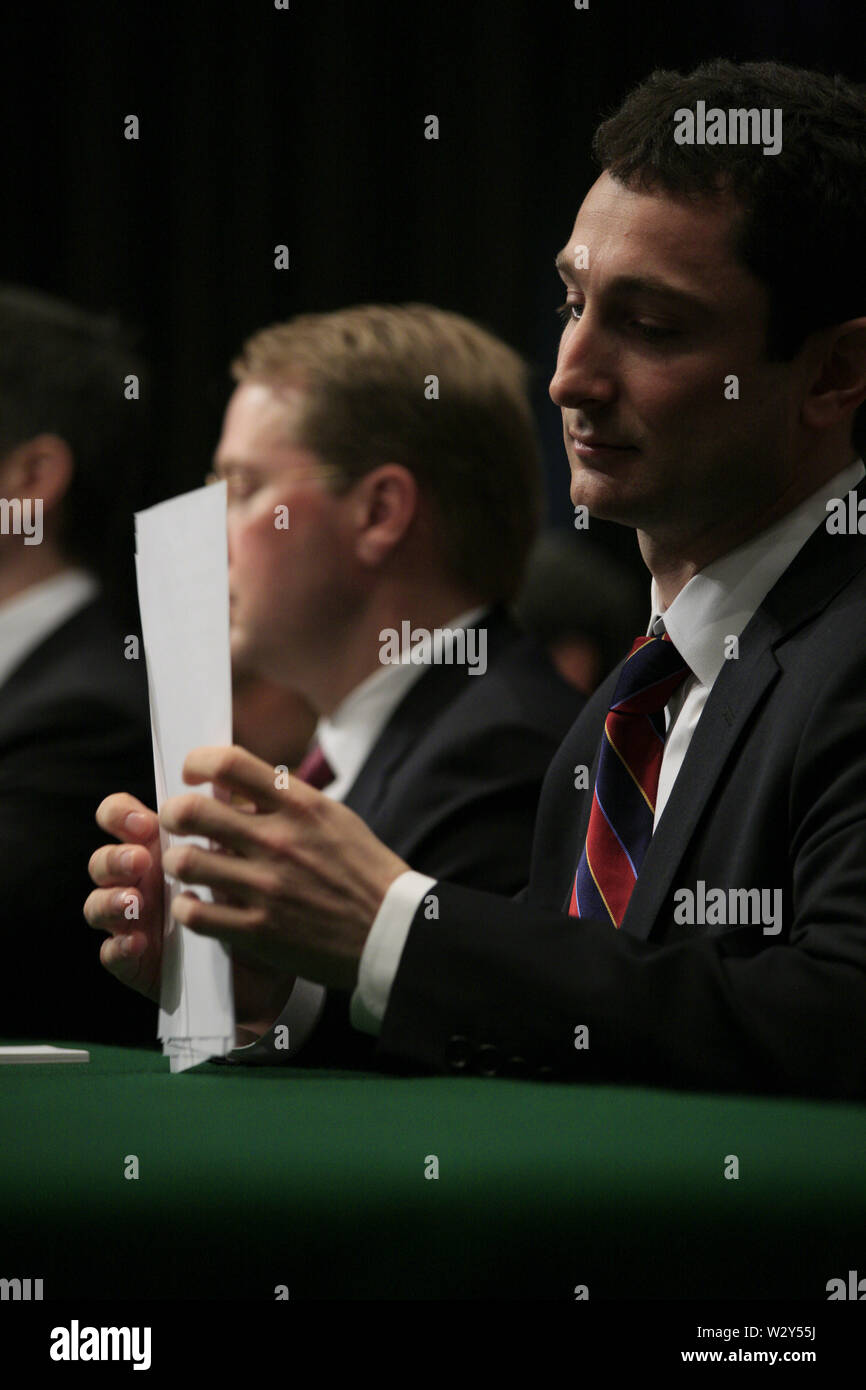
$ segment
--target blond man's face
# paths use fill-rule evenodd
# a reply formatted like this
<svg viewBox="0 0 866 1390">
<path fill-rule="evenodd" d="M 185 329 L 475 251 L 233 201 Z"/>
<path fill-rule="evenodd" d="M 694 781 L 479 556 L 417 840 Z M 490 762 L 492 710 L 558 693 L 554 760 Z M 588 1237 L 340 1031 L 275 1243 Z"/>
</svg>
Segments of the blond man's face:
<svg viewBox="0 0 866 1390">
<path fill-rule="evenodd" d="M 335 625 L 345 620 L 352 593 L 351 543 L 346 502 L 325 484 L 330 472 L 322 460 L 293 441 L 304 398 L 299 390 L 248 380 L 237 387 L 230 400 L 214 458 L 213 475 L 227 481 L 230 613 L 232 656 L 246 667 L 276 682 L 305 690 L 305 669 L 333 639 Z M 288 513 L 288 530 L 280 524 Z"/>
</svg>

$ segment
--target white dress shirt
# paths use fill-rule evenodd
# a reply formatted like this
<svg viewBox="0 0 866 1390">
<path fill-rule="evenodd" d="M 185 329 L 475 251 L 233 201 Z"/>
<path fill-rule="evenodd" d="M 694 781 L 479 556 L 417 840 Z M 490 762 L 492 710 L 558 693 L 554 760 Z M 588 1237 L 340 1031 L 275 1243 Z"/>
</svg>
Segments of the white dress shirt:
<svg viewBox="0 0 866 1390">
<path fill-rule="evenodd" d="M 332 714 L 319 720 L 312 742 L 319 745 L 334 775 L 334 780 L 323 789 L 323 794 L 341 802 L 351 788 L 390 717 L 427 668 L 426 662 L 408 662 L 384 665 L 351 691 Z M 240 1061 L 261 1060 L 291 1060 L 311 1035 L 324 1006 L 326 987 L 299 977 L 285 1006 L 269 1033 L 247 1046 L 234 1049 L 230 1056 Z M 487 609 L 480 607 L 468 610 L 444 626 L 452 630 L 476 624 Z M 288 1047 L 275 1051 L 275 1031 L 278 1026 L 288 1027 Z M 449 644 L 446 639 L 442 655 L 447 654 Z M 425 654 L 431 645 L 423 643 Z"/>
<path fill-rule="evenodd" d="M 37 646 L 94 597 L 100 591 L 96 579 L 83 568 L 70 567 L 59 574 L 36 584 L 0 604 L 0 686 Z"/>
<path fill-rule="evenodd" d="M 866 472 L 862 459 L 845 467 L 778 522 L 692 577 L 666 610 L 662 609 L 655 580 L 651 581 L 651 618 L 646 634 L 660 636 L 665 630 L 692 672 L 665 707 L 666 737 L 656 802 L 654 831 L 660 820 L 712 686 L 724 665 L 726 639 L 740 636 L 764 599 L 811 535 L 827 518 L 827 500 L 844 496 L 859 483 Z M 358 981 L 351 1003 L 351 1021 L 358 1030 L 378 1034 L 414 915 L 425 896 L 435 888 L 435 880 L 411 870 L 400 875 L 388 889 L 372 927 L 361 958 Z"/>
</svg>

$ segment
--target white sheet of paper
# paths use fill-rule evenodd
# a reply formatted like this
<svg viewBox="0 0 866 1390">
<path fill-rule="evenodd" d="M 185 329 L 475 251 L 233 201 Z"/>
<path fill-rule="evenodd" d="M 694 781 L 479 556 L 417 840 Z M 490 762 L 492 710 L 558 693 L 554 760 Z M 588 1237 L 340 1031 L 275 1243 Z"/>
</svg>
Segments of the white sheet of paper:
<svg viewBox="0 0 866 1390">
<path fill-rule="evenodd" d="M 205 796 L 213 793 L 210 785 L 190 789 L 181 778 L 186 755 L 196 746 L 232 744 L 232 725 L 226 520 L 227 490 L 224 482 L 190 492 L 136 514 L 136 567 L 143 640 L 147 667 L 158 808 L 170 797 L 192 790 Z M 220 942 L 193 933 L 171 918 L 170 903 L 183 886 L 166 882 L 166 928 L 163 952 L 159 1032 L 172 1072 L 182 1071 L 216 1055 L 224 1055 L 234 1046 L 235 1026 L 230 951 Z M 208 848 L 207 841 L 194 837 L 180 837 L 161 832 L 163 851 L 171 844 L 191 841 Z M 193 890 L 205 901 L 213 901 L 209 888 L 198 886 Z"/>
<path fill-rule="evenodd" d="M 82 1049 L 61 1048 L 51 1045 L 28 1044 L 0 1047 L 0 1064 L 36 1064 L 59 1063 L 88 1063 L 90 1059 L 89 1051 Z"/>
</svg>

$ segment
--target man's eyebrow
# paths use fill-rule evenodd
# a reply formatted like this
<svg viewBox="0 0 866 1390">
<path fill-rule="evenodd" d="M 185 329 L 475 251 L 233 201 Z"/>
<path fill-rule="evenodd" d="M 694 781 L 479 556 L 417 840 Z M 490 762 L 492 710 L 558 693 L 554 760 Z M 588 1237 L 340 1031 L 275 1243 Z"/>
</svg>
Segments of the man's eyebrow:
<svg viewBox="0 0 866 1390">
<path fill-rule="evenodd" d="M 256 465 L 239 460 L 225 459 L 220 459 L 215 455 L 212 460 L 211 465 L 211 471 L 218 476 L 229 471 L 255 471 Z"/>
<path fill-rule="evenodd" d="M 714 312 L 713 306 L 698 296 L 670 285 L 664 281 L 652 276 L 621 276 L 614 279 L 609 286 L 609 292 L 643 294 L 665 299 L 682 307 L 708 315 Z M 556 258 L 555 263 L 557 271 L 567 281 L 576 282 L 578 277 L 576 270 L 570 265 L 566 252 L 561 252 Z"/>
</svg>

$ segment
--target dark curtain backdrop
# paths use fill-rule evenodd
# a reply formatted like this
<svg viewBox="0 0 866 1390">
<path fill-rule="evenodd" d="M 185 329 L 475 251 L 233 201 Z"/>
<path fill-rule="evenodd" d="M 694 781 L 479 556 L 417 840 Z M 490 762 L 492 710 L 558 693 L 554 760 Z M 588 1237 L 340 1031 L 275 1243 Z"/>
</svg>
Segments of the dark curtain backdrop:
<svg viewBox="0 0 866 1390">
<path fill-rule="evenodd" d="M 590 132 L 635 82 L 659 65 L 686 70 L 707 57 L 774 58 L 866 80 L 863 7 L 831 0 L 738 0 L 688 5 L 657 0 L 595 0 L 582 12 L 569 0 L 467 0 L 462 4 L 292 0 L 286 12 L 268 0 L 179 0 L 175 3 L 53 3 L 3 21 L 2 278 L 43 288 L 94 308 L 114 310 L 137 327 L 155 372 L 150 388 L 155 430 L 149 501 L 197 485 L 207 468 L 228 390 L 227 364 L 248 332 L 297 312 L 371 301 L 423 300 L 474 316 L 522 350 L 533 364 L 552 520 L 567 527 L 571 513 L 558 413 L 545 394 L 556 351 L 558 285 L 552 265 L 593 174 L 589 156 Z M 621 552 L 636 555 L 632 532 L 593 522 L 593 533 Z M 274 270 L 272 249 L 279 242 L 290 246 L 290 270 Z M 139 116 L 140 140 L 123 139 L 124 116 Z M 439 142 L 424 140 L 424 117 L 440 118 Z"/>
</svg>

